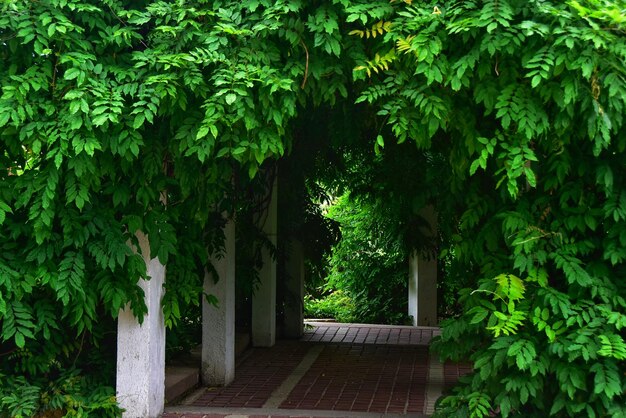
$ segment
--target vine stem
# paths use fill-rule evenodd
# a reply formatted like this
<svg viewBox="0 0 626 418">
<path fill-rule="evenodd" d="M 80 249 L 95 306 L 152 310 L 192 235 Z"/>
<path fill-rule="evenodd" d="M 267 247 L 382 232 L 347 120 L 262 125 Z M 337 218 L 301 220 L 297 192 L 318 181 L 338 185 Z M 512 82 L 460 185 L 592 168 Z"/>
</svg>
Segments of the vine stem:
<svg viewBox="0 0 626 418">
<path fill-rule="evenodd" d="M 309 53 L 308 48 L 307 48 L 305 43 L 304 43 L 301 38 L 300 43 L 305 51 L 306 56 L 305 69 L 304 77 L 301 85 L 301 89 L 304 89 L 305 86 L 308 78 L 309 62 Z"/>
<path fill-rule="evenodd" d="M 11 354 L 16 351 L 17 351 L 17 348 L 14 348 L 6 352 L 2 353 L 0 353 L 0 357 L 1 357 Z"/>
<path fill-rule="evenodd" d="M 75 367 L 77 361 L 83 349 L 84 341 L 86 332 L 83 332 L 81 338 L 79 349 L 75 357 L 73 362 L 72 367 Z"/>
<path fill-rule="evenodd" d="M 123 27 L 128 27 L 128 24 L 118 16 L 111 6 L 110 3 L 108 6 L 110 11 L 111 11 L 117 20 L 125 26 Z M 139 39 L 139 42 L 143 45 L 145 49 L 149 49 L 148 45 L 141 39 Z"/>
<path fill-rule="evenodd" d="M 476 289 L 470 293 L 470 295 L 474 295 L 476 293 L 481 292 L 485 293 L 492 294 L 502 301 L 502 302 L 507 303 L 504 298 L 499 295 L 495 292 L 489 290 L 481 289 Z"/>
</svg>

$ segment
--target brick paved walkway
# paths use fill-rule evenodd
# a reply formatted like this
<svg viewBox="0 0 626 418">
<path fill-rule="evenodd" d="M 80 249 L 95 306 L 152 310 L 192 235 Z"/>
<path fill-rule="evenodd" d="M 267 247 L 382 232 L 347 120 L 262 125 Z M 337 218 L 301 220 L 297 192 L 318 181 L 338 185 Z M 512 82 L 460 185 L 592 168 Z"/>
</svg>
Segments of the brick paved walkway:
<svg viewBox="0 0 626 418">
<path fill-rule="evenodd" d="M 327 345 L 307 373 L 294 388 L 280 407 L 292 409 L 312 409 L 390 413 L 423 412 L 425 385 L 428 369 L 428 356 L 427 347 L 398 346 L 384 346 L 359 344 L 361 345 Z"/>
<path fill-rule="evenodd" d="M 469 369 L 451 364 L 443 366 L 436 362 L 443 374 L 436 386 L 428 387 L 429 370 L 433 360 L 429 360 L 428 343 L 440 331 L 436 328 L 324 323 L 312 323 L 300 341 L 279 341 L 273 348 L 253 348 L 246 359 L 237 366 L 235 382 L 223 388 L 205 388 L 180 406 L 167 408 L 163 418 L 216 418 L 249 416 L 254 417 L 335 417 L 396 415 L 422 417 L 424 413 L 431 413 L 434 400 L 443 388 L 453 382 Z"/>
<path fill-rule="evenodd" d="M 448 362 L 444 364 L 444 375 L 445 389 L 450 389 L 456 384 L 460 377 L 471 372 L 472 370 L 472 366 L 468 364 L 457 364 Z"/>
<path fill-rule="evenodd" d="M 264 405 L 274 390 L 288 377 L 310 348 L 309 344 L 303 344 L 297 341 L 279 341 L 273 348 L 255 348 L 252 353 L 236 370 L 236 377 L 233 383 L 223 388 L 207 388 L 204 394 L 192 403 L 193 406 L 260 408 Z"/>
<path fill-rule="evenodd" d="M 305 331 L 302 341 L 314 342 L 333 343 L 392 345 L 428 345 L 433 336 L 440 334 L 439 328 L 427 327 L 394 326 L 378 325 L 356 324 L 339 324 L 319 322 L 310 322 L 314 328 Z"/>
</svg>

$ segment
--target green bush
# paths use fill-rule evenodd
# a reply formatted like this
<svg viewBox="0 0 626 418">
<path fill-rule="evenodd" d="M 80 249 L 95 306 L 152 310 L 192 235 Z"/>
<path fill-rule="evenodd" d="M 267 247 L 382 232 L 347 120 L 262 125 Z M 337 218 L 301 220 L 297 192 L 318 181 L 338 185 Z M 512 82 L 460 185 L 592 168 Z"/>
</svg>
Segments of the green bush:
<svg viewBox="0 0 626 418">
<path fill-rule="evenodd" d="M 306 318 L 327 319 L 334 319 L 338 322 L 349 323 L 355 321 L 354 313 L 355 307 L 353 300 L 341 290 L 335 290 L 329 294 L 318 299 L 315 299 L 308 295 L 304 298 L 304 314 Z"/>
<path fill-rule="evenodd" d="M 99 381 L 84 376 L 78 368 L 60 372 L 57 377 L 50 376 L 48 380 L 42 378 L 29 381 L 23 376 L 14 377 L 0 375 L 0 417 L 24 418 L 36 416 L 53 417 L 94 417 L 113 418 L 121 416 L 121 411 L 117 404 L 114 388 L 102 386 Z"/>
<path fill-rule="evenodd" d="M 379 201 L 372 201 L 362 198 L 352 198 L 349 194 L 345 194 L 332 205 L 327 216 L 339 223 L 342 239 L 333 247 L 329 262 L 329 273 L 327 279 L 327 288 L 339 290 L 353 301 L 352 317 L 354 322 L 369 323 L 402 324 L 408 321 L 407 312 L 407 251 L 401 235 L 397 233 L 400 224 Z"/>
</svg>

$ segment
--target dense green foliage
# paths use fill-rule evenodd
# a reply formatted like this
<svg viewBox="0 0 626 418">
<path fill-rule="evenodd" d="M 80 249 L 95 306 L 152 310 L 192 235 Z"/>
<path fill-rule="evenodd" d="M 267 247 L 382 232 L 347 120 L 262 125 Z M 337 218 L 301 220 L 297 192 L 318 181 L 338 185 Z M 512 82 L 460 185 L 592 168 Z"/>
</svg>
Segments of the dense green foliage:
<svg viewBox="0 0 626 418">
<path fill-rule="evenodd" d="M 308 183 L 312 196 L 318 197 L 317 203 L 325 212 L 324 218 L 329 220 L 339 229 L 340 238 L 323 257 L 327 264 L 323 271 L 323 281 L 312 281 L 315 286 L 309 290 L 314 304 L 331 308 L 336 300 L 352 299 L 350 317 L 354 322 L 403 324 L 407 322 L 407 293 L 408 257 L 411 251 L 433 254 L 437 244 L 423 234 L 430 229 L 420 214 L 424 206 L 433 199 L 434 191 L 439 189 L 448 169 L 446 161 L 437 150 L 423 152 L 410 143 L 388 147 L 384 152 L 377 142 L 373 148 L 371 140 L 384 127 L 371 108 L 358 106 L 340 116 L 322 112 L 322 116 L 311 116 L 311 125 L 316 126 L 322 118 L 328 126 L 327 130 L 321 130 L 318 135 L 331 137 L 330 144 L 322 144 L 316 159 L 317 163 L 310 176 L 313 180 Z M 323 294 L 341 289 L 341 297 L 330 293 L 331 299 L 326 301 Z M 337 309 L 345 311 L 345 304 L 338 304 Z M 410 177 L 405 173 L 418 173 Z M 298 140 L 293 146 L 298 150 Z"/>
<path fill-rule="evenodd" d="M 48 394 L 79 379 L 63 371 L 105 363 L 88 361 L 86 353 L 114 352 L 106 326 L 127 302 L 140 317 L 146 308 L 137 282 L 146 272 L 142 258 L 131 249 L 137 230 L 148 234 L 152 255 L 167 264 L 168 276 L 164 309 L 168 326 L 178 322 L 183 304 L 199 303 L 207 248 L 211 248 L 216 226 L 209 221 L 211 211 L 232 210 L 234 201 L 221 199 L 256 171 L 265 158 L 282 155 L 286 137 L 284 123 L 295 110 L 295 77 L 303 75 L 304 67 L 284 68 L 279 45 L 299 42 L 278 27 L 291 25 L 276 19 L 290 12 L 289 6 L 277 4 L 254 11 L 245 6 L 246 20 L 242 21 L 242 4 L 228 9 L 198 1 L 175 5 L 164 2 L 62 1 L 2 1 L 0 17 L 0 131 L 2 146 L 0 153 L 0 271 L 1 371 L 12 374 L 1 383 L 0 409 L 11 415 L 31 415 L 35 410 L 60 409 L 70 413 L 83 413 L 84 408 L 70 397 L 53 400 Z M 32 387 L 21 395 L 17 406 L 12 396 L 27 387 Z"/>
<path fill-rule="evenodd" d="M 382 167 L 383 177 L 371 191 L 352 195 L 359 204 L 394 203 L 406 224 L 426 203 L 436 203 L 449 280 L 469 285 L 460 297 L 465 314 L 446 324 L 438 348 L 445 358 L 473 360 L 476 373 L 440 406 L 443 416 L 487 416 L 491 410 L 504 416 L 625 416 L 626 202 L 625 156 L 626 51 L 623 2 L 596 0 L 545 1 L 500 0 L 435 2 L 342 0 L 305 2 L 300 0 L 190 1 L 2 0 L 0 10 L 0 414 L 23 416 L 54 408 L 70 415 L 117 415 L 110 389 L 91 390 L 93 379 L 111 383 L 104 372 L 94 378 L 79 372 L 82 366 L 111 360 L 93 353 L 110 352 L 115 316 L 128 302 L 139 317 L 146 311 L 137 281 L 146 274 L 142 256 L 134 251 L 138 230 L 148 234 L 152 255 L 167 265 L 166 321 L 175 326 L 185 304 L 197 304 L 209 250 L 219 247 L 219 227 L 212 213 L 237 209 L 250 182 L 266 159 L 281 157 L 296 146 L 304 125 L 291 123 L 319 105 L 349 116 L 358 108 L 367 124 L 353 126 L 362 143 L 380 158 L 383 164 L 354 164 L 345 179 L 372 179 L 359 168 Z M 417 155 L 414 166 L 387 157 L 409 145 Z M 350 149 L 354 144 L 329 129 L 336 150 Z"/>
<path fill-rule="evenodd" d="M 624 4 L 605 2 L 550 4 L 545 2 L 488 1 L 454 3 L 442 8 L 439 4 L 409 6 L 391 18 L 352 33 L 370 41 L 373 56 L 355 68 L 356 75 L 370 82 L 357 100 L 375 105 L 391 132 L 382 129 L 375 146 L 383 147 L 387 134 L 401 142 L 411 139 L 421 147 L 448 158 L 449 171 L 432 196 L 440 212 L 443 253 L 450 261 L 447 280 L 459 280 L 471 286 L 460 295 L 465 314 L 444 324 L 444 334 L 436 347 L 445 359 L 473 361 L 476 372 L 456 394 L 441 403 L 441 416 L 484 416 L 490 413 L 525 416 L 621 416 L 625 415 L 625 322 L 624 247 L 624 191 L 622 180 L 626 139 L 623 122 L 626 93 L 626 49 L 623 22 Z"/>
<path fill-rule="evenodd" d="M 446 400 L 443 416 L 467 413 L 471 416 L 484 416 L 492 409 L 504 415 L 537 416 L 622 416 L 626 413 L 624 320 L 626 289 L 623 279 L 625 219 L 623 215 L 625 130 L 623 122 L 626 93 L 626 46 L 622 23 L 612 18 L 609 2 L 604 14 L 584 11 L 581 5 L 488 1 L 478 7 L 465 1 L 438 14 L 405 13 L 393 26 L 399 30 L 396 46 L 407 56 L 418 54 L 417 79 L 390 81 L 390 88 L 417 101 L 406 109 L 393 94 L 374 99 L 372 91 L 365 94 L 365 100 L 378 101 L 392 119 L 421 107 L 425 124 L 398 131 L 418 140 L 449 141 L 451 169 L 461 171 L 451 179 L 451 191 L 464 189 L 464 196 L 441 197 L 464 208 L 452 248 L 456 261 L 480 279 L 474 288 L 462 292 L 465 315 L 444 324 L 444 334 L 438 348 L 445 358 L 472 359 L 476 372 L 457 395 Z M 428 53 L 418 47 L 420 38 L 429 40 Z M 435 118 L 446 133 L 436 132 Z M 431 89 L 440 89 L 435 97 Z M 462 175 L 467 169 L 472 177 Z"/>
<path fill-rule="evenodd" d="M 373 207 L 346 194 L 338 199 L 330 209 L 328 216 L 339 223 L 341 231 L 341 240 L 332 250 L 329 262 L 329 273 L 326 286 L 331 289 L 341 289 L 351 298 L 354 308 L 352 314 L 354 322 L 404 324 L 407 320 L 407 271 L 408 248 L 404 244 L 401 232 L 402 223 L 398 221 L 398 214 L 387 213 L 381 217 L 381 207 Z"/>
<path fill-rule="evenodd" d="M 363 94 L 364 100 L 379 104 L 392 123 L 397 137 L 406 135 L 424 145 L 448 140 L 452 175 L 449 190 L 460 194 L 440 197 L 441 206 L 456 205 L 463 210 L 452 243 L 455 262 L 480 281 L 461 295 L 466 314 L 444 324 L 444 334 L 437 348 L 445 358 L 473 360 L 476 372 L 456 395 L 443 402 L 442 416 L 485 416 L 491 409 L 505 416 L 622 416 L 626 415 L 624 319 L 626 288 L 624 282 L 624 186 L 623 179 L 626 138 L 623 122 L 626 93 L 626 47 L 622 22 L 617 18 L 625 8 L 597 2 L 598 9 L 587 11 L 579 3 L 502 2 L 462 3 L 426 14 L 423 9 L 399 14 L 391 28 L 397 28 L 396 47 L 403 54 L 391 65 L 400 69 L 416 58 L 415 78 L 387 77 L 385 93 L 372 87 Z M 401 123 L 409 112 L 419 112 L 422 118 Z"/>
<path fill-rule="evenodd" d="M 359 322 L 359 318 L 354 316 L 354 312 L 356 307 L 353 299 L 341 290 L 333 289 L 330 293 L 326 293 L 321 297 L 315 298 L 310 295 L 306 295 L 304 301 L 304 312 L 305 318 L 316 319 L 332 319 L 341 323 L 348 323 Z"/>
</svg>

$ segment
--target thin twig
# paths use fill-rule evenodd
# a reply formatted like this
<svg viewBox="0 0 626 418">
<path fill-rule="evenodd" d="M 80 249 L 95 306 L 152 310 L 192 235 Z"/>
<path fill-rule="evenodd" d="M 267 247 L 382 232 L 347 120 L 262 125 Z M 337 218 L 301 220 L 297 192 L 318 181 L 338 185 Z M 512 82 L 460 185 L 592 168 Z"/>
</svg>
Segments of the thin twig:
<svg viewBox="0 0 626 418">
<path fill-rule="evenodd" d="M 81 338 L 81 340 L 78 352 L 75 357 L 73 362 L 72 367 L 75 367 L 77 361 L 82 351 L 85 337 L 86 332 L 83 332 Z"/>
<path fill-rule="evenodd" d="M 3 43 L 12 39 L 16 38 L 17 34 L 15 33 L 8 35 L 4 37 L 0 37 L 0 42 L 4 42 Z"/>
<path fill-rule="evenodd" d="M 304 77 L 301 85 L 301 89 L 304 89 L 305 86 L 307 81 L 308 76 L 309 60 L 309 52 L 305 44 L 301 39 L 300 43 L 303 47 L 305 51 L 306 56 L 305 69 Z"/>
<path fill-rule="evenodd" d="M 54 67 L 52 72 L 52 76 L 51 87 L 53 94 L 56 88 L 56 81 L 57 71 L 59 60 L 59 54 L 55 54 L 55 60 Z"/>
<path fill-rule="evenodd" d="M 478 292 L 482 292 L 492 294 L 496 297 L 503 301 L 505 303 L 506 303 L 505 299 L 499 295 L 495 292 L 489 290 L 483 289 L 476 289 L 469 294 L 472 295 L 473 295 Z"/>
<path fill-rule="evenodd" d="M 128 24 L 119 17 L 112 8 L 111 5 L 108 5 L 108 6 L 110 10 L 117 19 L 126 27 L 128 27 Z M 139 39 L 139 42 L 147 49 L 149 49 L 148 45 L 141 39 Z"/>
<path fill-rule="evenodd" d="M 17 351 L 17 348 L 14 348 L 6 352 L 2 353 L 0 353 L 0 357 L 8 355 L 13 353 L 13 352 Z"/>
</svg>

